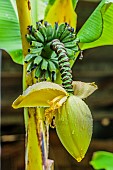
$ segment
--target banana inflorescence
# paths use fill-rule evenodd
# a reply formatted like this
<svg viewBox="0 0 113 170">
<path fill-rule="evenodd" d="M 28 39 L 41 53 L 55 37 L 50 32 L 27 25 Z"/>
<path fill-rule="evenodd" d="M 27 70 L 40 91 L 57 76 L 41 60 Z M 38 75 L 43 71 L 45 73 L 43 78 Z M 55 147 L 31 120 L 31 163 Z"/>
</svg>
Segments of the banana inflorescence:
<svg viewBox="0 0 113 170">
<path fill-rule="evenodd" d="M 79 40 L 76 36 L 74 29 L 67 24 L 68 23 L 63 23 L 59 25 L 56 22 L 53 26 L 46 22 L 45 21 L 43 25 L 41 22 L 36 22 L 36 29 L 32 26 L 28 27 L 29 32 L 26 36 L 30 44 L 30 48 L 28 49 L 28 53 L 24 60 L 27 64 L 27 72 L 32 72 L 34 69 L 35 78 L 38 78 L 38 81 L 43 81 L 47 80 L 46 82 L 42 82 L 35 84 L 29 88 L 27 90 L 24 94 L 17 99 L 13 105 L 16 108 L 26 106 L 35 107 L 46 106 L 50 108 L 45 109 L 45 119 L 47 123 L 52 127 L 56 127 L 56 131 L 60 140 L 69 153 L 79 162 L 83 159 L 85 154 L 87 150 L 91 139 L 92 133 L 92 127 L 93 123 L 91 113 L 88 107 L 82 99 L 86 97 L 92 93 L 96 88 L 95 84 L 82 83 L 81 82 L 77 83 L 72 81 L 72 71 L 70 65 L 70 61 L 74 59 L 75 53 L 79 51 L 79 45 L 78 47 Z M 57 89 L 55 83 L 47 82 L 50 80 L 54 82 L 56 79 L 56 75 L 57 71 L 60 71 L 62 82 L 63 87 L 57 85 Z M 42 101 L 36 96 L 43 96 L 44 93 L 46 96 Z M 33 98 L 32 101 L 28 102 L 29 96 Z M 67 139 L 67 134 L 69 138 Z"/>
<path fill-rule="evenodd" d="M 28 53 L 25 58 L 25 63 L 27 63 L 27 72 L 32 72 L 33 69 L 35 73 L 35 78 L 42 81 L 45 80 L 50 80 L 54 82 L 56 79 L 56 74 L 59 68 L 62 76 L 62 81 L 64 81 L 63 85 L 68 91 L 72 91 L 71 88 L 72 90 L 71 85 L 67 84 L 69 82 L 71 82 L 71 75 L 69 72 L 71 72 L 70 66 L 69 63 L 70 60 L 74 59 L 75 53 L 80 50 L 79 49 L 78 44 L 79 40 L 76 37 L 76 35 L 73 28 L 68 25 L 70 24 L 64 23 L 63 23 L 59 25 L 56 22 L 52 28 L 52 25 L 45 21 L 43 25 L 40 21 L 36 23 L 36 29 L 32 26 L 28 26 L 29 33 L 25 36 L 30 44 L 30 48 L 28 49 Z M 66 83 L 66 81 L 67 77 L 65 75 L 65 71 L 66 73 L 69 69 L 68 76 L 70 80 Z M 56 49 L 56 50 L 52 47 L 53 45 Z"/>
</svg>

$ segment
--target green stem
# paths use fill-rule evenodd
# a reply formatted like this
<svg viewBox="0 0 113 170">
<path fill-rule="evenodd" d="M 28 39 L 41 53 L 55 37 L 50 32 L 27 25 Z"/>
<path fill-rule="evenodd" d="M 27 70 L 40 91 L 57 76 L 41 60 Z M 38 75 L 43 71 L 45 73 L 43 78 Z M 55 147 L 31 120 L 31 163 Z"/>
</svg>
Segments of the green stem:
<svg viewBox="0 0 113 170">
<path fill-rule="evenodd" d="M 48 156 L 48 151 L 49 143 L 48 145 L 49 139 L 49 125 L 46 124 L 45 117 L 45 109 L 43 108 L 37 108 L 36 110 L 37 116 L 36 114 L 37 122 L 37 123 L 39 134 L 41 141 L 42 145 L 41 146 L 43 153 L 43 160 L 45 167 L 46 165 L 46 164 Z"/>
<path fill-rule="evenodd" d="M 37 124 L 38 123 L 37 120 L 36 109 L 34 108 L 29 108 L 28 124 L 28 131 L 27 135 L 28 135 L 27 139 L 26 156 L 26 170 L 43 170 L 43 166 L 42 155 L 41 146 L 39 141 L 40 141 L 39 139 L 40 135 L 39 137 L 39 132 Z"/>
<path fill-rule="evenodd" d="M 27 0 L 16 0 L 16 3 L 18 12 L 20 27 L 20 33 L 21 31 L 22 44 L 24 58 L 28 52 L 29 44 L 26 40 L 26 39 L 25 35 L 28 33 L 27 26 L 30 25 L 31 25 L 31 18 L 29 6 L 28 3 L 29 5 L 29 1 Z M 23 90 L 24 90 L 28 87 L 27 83 L 28 81 L 26 75 L 26 64 L 24 64 L 23 69 Z M 27 128 L 28 113 L 26 112 L 28 112 L 27 109 L 24 109 L 24 113 L 25 127 Z"/>
<path fill-rule="evenodd" d="M 26 165 L 25 169 L 28 170 L 47 170 L 47 166 L 48 148 L 48 126 L 44 124 L 44 119 L 43 121 L 42 117 L 44 114 L 44 109 L 30 108 L 29 109 L 25 108 L 24 111 L 25 124 L 27 137 L 26 142 Z M 20 26 L 22 41 L 23 52 L 24 58 L 28 52 L 29 44 L 26 39 L 25 36 L 28 32 L 27 28 L 29 24 L 30 26 L 31 24 L 31 20 L 29 0 L 16 0 L 17 7 L 18 11 Z M 36 81 L 33 74 L 27 74 L 26 68 L 27 66 L 28 65 L 24 63 L 23 74 L 23 90 L 24 90 L 29 86 L 35 83 L 36 83 Z"/>
</svg>

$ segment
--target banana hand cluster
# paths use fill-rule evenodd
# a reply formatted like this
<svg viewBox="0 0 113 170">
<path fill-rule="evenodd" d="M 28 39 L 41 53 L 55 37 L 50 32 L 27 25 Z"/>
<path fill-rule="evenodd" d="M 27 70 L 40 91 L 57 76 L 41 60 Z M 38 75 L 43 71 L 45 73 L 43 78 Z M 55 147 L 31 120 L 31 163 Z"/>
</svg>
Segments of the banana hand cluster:
<svg viewBox="0 0 113 170">
<path fill-rule="evenodd" d="M 35 70 L 35 78 L 41 78 L 42 81 L 49 79 L 54 82 L 56 79 L 56 75 L 57 71 L 59 68 L 58 57 L 56 53 L 51 49 L 51 44 L 54 39 L 58 39 L 64 46 L 66 52 L 69 59 L 70 60 L 74 58 L 75 54 L 79 49 L 78 44 L 79 40 L 76 37 L 76 35 L 74 31 L 74 28 L 70 27 L 67 23 L 63 23 L 60 25 L 57 24 L 59 23 L 55 23 L 53 27 L 48 22 L 44 22 L 44 24 L 40 23 L 42 22 L 37 22 L 36 25 L 36 30 L 34 27 L 30 26 L 28 28 L 29 32 L 30 33 L 26 35 L 26 37 L 30 44 L 30 48 L 28 49 L 28 53 L 25 58 L 25 63 L 28 63 L 27 68 L 27 72 L 32 72 L 30 71 Z M 57 44 L 58 53 L 61 53 L 63 49 L 61 48 L 63 47 Z"/>
</svg>

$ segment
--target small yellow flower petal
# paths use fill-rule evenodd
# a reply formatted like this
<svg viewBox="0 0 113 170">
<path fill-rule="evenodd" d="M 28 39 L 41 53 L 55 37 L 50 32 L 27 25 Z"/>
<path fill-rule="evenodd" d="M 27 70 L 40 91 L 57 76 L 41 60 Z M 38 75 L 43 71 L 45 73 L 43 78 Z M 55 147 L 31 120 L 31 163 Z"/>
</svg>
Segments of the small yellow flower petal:
<svg viewBox="0 0 113 170">
<path fill-rule="evenodd" d="M 57 109 L 60 108 L 67 99 L 67 96 L 64 96 L 63 98 L 56 103 L 56 107 Z"/>
<path fill-rule="evenodd" d="M 61 96 L 58 96 L 55 98 L 50 102 L 49 101 L 50 107 L 45 110 L 45 116 L 48 123 L 49 124 L 51 125 L 53 117 L 55 116 L 58 111 L 58 110 L 63 104 L 66 100 L 67 100 L 68 96 L 64 96 L 60 95 Z"/>
<path fill-rule="evenodd" d="M 51 105 L 53 105 L 65 96 L 63 95 L 61 95 L 56 97 L 51 101 L 48 103 Z"/>
</svg>

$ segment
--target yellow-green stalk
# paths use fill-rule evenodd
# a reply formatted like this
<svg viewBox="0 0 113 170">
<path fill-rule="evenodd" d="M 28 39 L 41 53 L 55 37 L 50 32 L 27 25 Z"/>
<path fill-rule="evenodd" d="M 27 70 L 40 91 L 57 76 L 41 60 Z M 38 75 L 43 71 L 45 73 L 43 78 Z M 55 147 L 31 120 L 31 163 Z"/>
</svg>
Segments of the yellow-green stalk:
<svg viewBox="0 0 113 170">
<path fill-rule="evenodd" d="M 48 147 L 48 125 L 47 127 L 44 123 L 43 116 L 44 110 L 39 108 L 28 108 L 30 109 L 25 108 L 24 111 L 25 122 L 26 132 L 27 136 L 26 134 L 26 165 L 25 169 L 28 170 L 45 170 L 48 168 L 45 166 L 52 167 L 52 166 L 48 165 L 50 166 L 47 165 Z M 29 44 L 27 41 L 25 36 L 28 32 L 27 27 L 32 24 L 31 17 L 31 13 L 30 1 L 28 0 L 16 0 L 20 25 L 21 36 L 22 40 L 23 56 L 25 57 L 28 52 Z M 35 81 L 32 75 L 33 74 L 27 74 L 26 68 L 27 66 L 28 65 L 24 63 L 23 70 L 23 90 L 25 90 L 28 86 L 33 84 Z M 51 164 L 53 164 L 53 162 L 48 163 Z"/>
</svg>

